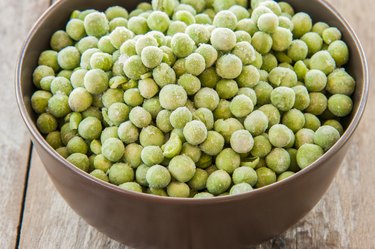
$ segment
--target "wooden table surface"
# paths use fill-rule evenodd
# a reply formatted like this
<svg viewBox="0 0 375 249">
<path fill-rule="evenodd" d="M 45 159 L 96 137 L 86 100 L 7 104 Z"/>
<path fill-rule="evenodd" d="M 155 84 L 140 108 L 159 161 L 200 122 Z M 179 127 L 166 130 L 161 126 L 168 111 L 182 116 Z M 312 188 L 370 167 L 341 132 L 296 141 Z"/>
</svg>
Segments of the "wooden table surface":
<svg viewBox="0 0 375 249">
<path fill-rule="evenodd" d="M 54 188 L 45 171 L 38 155 L 33 148 L 29 136 L 17 110 L 14 94 L 14 73 L 17 57 L 22 43 L 32 25 L 45 9 L 51 4 L 50 0 L 0 0 L 0 111 L 1 115 L 0 132 L 0 248 L 40 248 L 51 249 L 55 248 L 90 249 L 104 248 L 123 249 L 128 248 L 107 237 L 88 225 L 70 209 Z M 373 156 L 375 149 L 375 130 L 373 124 L 375 124 L 375 87 L 371 85 L 367 110 L 342 166 L 330 189 L 319 203 L 307 216 L 281 236 L 255 248 L 261 249 L 272 248 L 313 248 L 368 249 L 375 248 L 375 166 Z M 375 0 L 329 0 L 349 21 L 363 43 L 369 62 L 370 74 L 375 75 L 375 30 Z"/>
</svg>

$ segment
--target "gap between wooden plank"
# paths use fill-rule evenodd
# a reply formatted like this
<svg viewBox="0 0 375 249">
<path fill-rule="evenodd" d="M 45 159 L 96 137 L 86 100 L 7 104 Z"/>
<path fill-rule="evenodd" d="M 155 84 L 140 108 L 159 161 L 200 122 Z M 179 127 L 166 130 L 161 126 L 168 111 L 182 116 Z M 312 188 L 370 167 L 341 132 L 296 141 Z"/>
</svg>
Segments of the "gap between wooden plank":
<svg viewBox="0 0 375 249">
<path fill-rule="evenodd" d="M 23 221 L 24 211 L 26 203 L 26 197 L 28 186 L 30 171 L 32 156 L 33 147 L 34 147 L 32 142 L 30 141 L 29 151 L 28 158 L 27 167 L 25 176 L 23 193 L 22 198 L 20 216 L 19 221 L 17 229 L 17 238 L 15 247 L 16 249 L 19 248 L 20 239 L 21 237 L 21 233 Z"/>
</svg>

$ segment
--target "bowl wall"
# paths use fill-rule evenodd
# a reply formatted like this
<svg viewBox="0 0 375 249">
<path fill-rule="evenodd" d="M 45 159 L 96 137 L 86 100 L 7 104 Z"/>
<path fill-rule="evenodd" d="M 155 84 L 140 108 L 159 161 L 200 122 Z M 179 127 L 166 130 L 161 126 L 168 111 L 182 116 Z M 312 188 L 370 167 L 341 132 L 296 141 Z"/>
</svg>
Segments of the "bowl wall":
<svg viewBox="0 0 375 249">
<path fill-rule="evenodd" d="M 90 177 L 65 161 L 45 142 L 35 126 L 35 117 L 30 104 L 30 97 L 34 89 L 32 82 L 32 71 L 37 65 L 38 54 L 49 47 L 49 39 L 55 30 L 64 28 L 72 10 L 93 8 L 103 10 L 112 5 L 120 5 L 132 10 L 140 1 L 130 0 L 61 0 L 47 11 L 33 28 L 22 52 L 17 74 L 17 96 L 21 113 L 32 136 L 33 142 L 42 160 L 49 175 L 59 192 L 76 213 L 83 217 L 88 223 L 109 236 L 132 247 L 150 249 L 199 249 L 203 248 L 228 249 L 248 248 L 282 233 L 294 224 L 315 206 L 329 186 L 339 167 L 350 144 L 350 140 L 361 117 L 366 103 L 368 83 L 366 61 L 361 47 L 355 35 L 347 24 L 331 7 L 321 0 L 302 1 L 298 0 L 289 0 L 296 10 L 308 12 L 315 21 L 324 21 L 339 28 L 343 33 L 343 38 L 350 46 L 351 60 L 347 70 L 356 78 L 357 86 L 354 98 L 355 104 L 353 114 L 346 121 L 348 128 L 344 135 L 335 146 L 313 165 L 282 182 L 249 193 L 236 196 L 216 198 L 211 200 L 199 200 L 164 198 L 125 191 Z"/>
</svg>

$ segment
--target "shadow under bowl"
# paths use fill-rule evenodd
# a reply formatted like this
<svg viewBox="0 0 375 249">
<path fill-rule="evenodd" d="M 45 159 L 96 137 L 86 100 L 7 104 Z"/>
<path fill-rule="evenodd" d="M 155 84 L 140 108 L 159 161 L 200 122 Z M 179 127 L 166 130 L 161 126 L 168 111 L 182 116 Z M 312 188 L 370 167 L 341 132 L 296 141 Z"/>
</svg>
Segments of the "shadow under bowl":
<svg viewBox="0 0 375 249">
<path fill-rule="evenodd" d="M 135 248 L 160 249 L 199 249 L 203 248 L 228 249 L 248 248 L 252 245 L 258 244 L 284 232 L 310 211 L 321 198 L 331 183 L 348 149 L 350 142 L 364 111 L 368 93 L 368 73 L 367 64 L 361 44 L 353 31 L 343 17 L 338 14 L 331 5 L 322 0 L 287 0 L 296 10 L 309 13 L 315 22 L 322 21 L 339 28 L 350 49 L 351 59 L 346 69 L 355 77 L 357 83 L 354 98 L 354 107 L 352 115 L 346 119 L 346 132 L 336 144 L 321 158 L 312 165 L 285 180 L 245 194 L 211 199 L 189 199 L 167 198 L 130 192 L 98 180 L 70 164 L 49 146 L 36 127 L 35 123 L 36 117 L 30 105 L 30 97 L 35 89 L 32 82 L 32 73 L 37 64 L 39 54 L 49 47 L 49 39 L 56 30 L 64 28 L 72 11 L 76 9 L 82 10 L 92 8 L 104 11 L 108 6 L 119 5 L 131 10 L 141 1 L 134 0 L 61 0 L 48 9 L 33 27 L 23 47 L 17 70 L 16 94 L 20 111 L 24 121 L 32 136 L 32 140 L 51 179 L 57 189 L 73 210 L 91 225 L 112 238 Z"/>
</svg>

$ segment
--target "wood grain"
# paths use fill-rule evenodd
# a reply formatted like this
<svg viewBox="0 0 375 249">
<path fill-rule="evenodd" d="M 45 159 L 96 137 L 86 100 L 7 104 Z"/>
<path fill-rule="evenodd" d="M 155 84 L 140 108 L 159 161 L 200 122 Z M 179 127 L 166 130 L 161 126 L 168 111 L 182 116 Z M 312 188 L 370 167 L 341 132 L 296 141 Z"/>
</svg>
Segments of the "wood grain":
<svg viewBox="0 0 375 249">
<path fill-rule="evenodd" d="M 2 0 L 0 3 L 0 34 L 1 38 L 0 55 L 0 67 L 1 71 L 0 78 L 0 112 L 2 116 L 0 124 L 0 177 L 1 181 L 0 196 L 0 201 L 1 205 L 0 212 L 0 248 L 14 248 L 17 242 L 17 231 L 20 221 L 20 214 L 22 207 L 25 181 L 28 167 L 29 149 L 31 145 L 30 140 L 17 109 L 14 93 L 14 82 L 15 60 L 20 50 L 23 41 L 32 23 L 39 17 L 41 13 L 48 5 L 49 0 L 28 0 L 6 1 Z"/>
<path fill-rule="evenodd" d="M 375 136 L 375 130 L 371 128 L 375 121 L 375 115 L 371 115 L 375 110 L 375 87 L 371 86 L 368 107 L 351 147 L 335 180 L 328 192 L 315 208 L 302 220 L 284 234 L 253 249 L 290 249 L 370 249 L 375 248 L 375 241 L 373 237 L 375 233 L 375 216 L 373 207 L 375 203 L 375 194 L 373 180 L 375 169 L 372 157 L 375 145 L 371 138 Z M 37 154 L 34 151 L 32 159 L 21 238 L 21 248 L 101 248 L 130 249 L 110 239 L 89 226 L 71 210 L 58 194 L 50 182 Z M 355 5 L 352 0 L 329 0 L 350 22 L 362 41 L 368 56 L 371 74 L 375 75 L 374 63 L 375 46 L 374 48 L 375 33 L 369 28 L 375 26 L 375 17 L 372 13 L 375 9 L 375 0 L 358 0 Z"/>
</svg>

